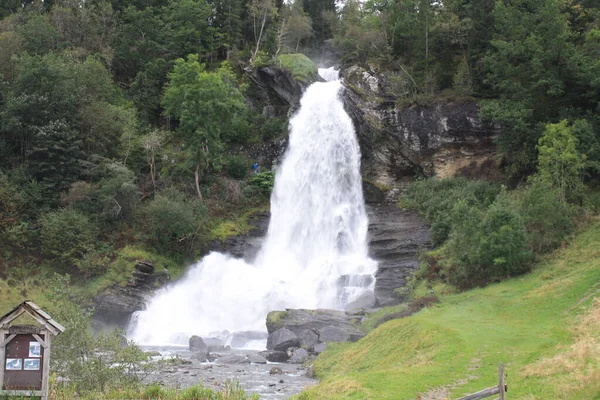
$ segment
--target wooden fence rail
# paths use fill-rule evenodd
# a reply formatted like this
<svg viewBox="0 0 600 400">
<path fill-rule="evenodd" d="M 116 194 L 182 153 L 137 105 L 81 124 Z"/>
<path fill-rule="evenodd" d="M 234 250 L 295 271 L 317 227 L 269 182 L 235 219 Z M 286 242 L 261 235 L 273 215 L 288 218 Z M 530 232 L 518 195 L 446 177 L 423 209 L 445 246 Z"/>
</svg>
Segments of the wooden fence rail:
<svg viewBox="0 0 600 400">
<path fill-rule="evenodd" d="M 478 392 L 462 397 L 456 400 L 477 400 L 486 398 L 495 395 L 500 394 L 498 400 L 505 400 L 505 394 L 508 390 L 508 387 L 505 383 L 504 378 L 504 374 L 503 365 L 501 362 L 499 365 L 499 384 L 496 386 L 482 390 Z"/>
</svg>

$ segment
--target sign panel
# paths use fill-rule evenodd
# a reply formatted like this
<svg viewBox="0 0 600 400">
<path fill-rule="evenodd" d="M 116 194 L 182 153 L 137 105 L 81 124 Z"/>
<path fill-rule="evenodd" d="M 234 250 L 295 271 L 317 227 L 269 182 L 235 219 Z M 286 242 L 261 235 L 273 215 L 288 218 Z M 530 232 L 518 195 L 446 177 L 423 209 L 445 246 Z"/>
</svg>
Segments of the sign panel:
<svg viewBox="0 0 600 400">
<path fill-rule="evenodd" d="M 5 354 L 6 360 L 5 365 L 4 390 L 41 390 L 42 386 L 43 354 L 40 344 L 31 334 L 17 334 L 6 346 Z"/>
</svg>

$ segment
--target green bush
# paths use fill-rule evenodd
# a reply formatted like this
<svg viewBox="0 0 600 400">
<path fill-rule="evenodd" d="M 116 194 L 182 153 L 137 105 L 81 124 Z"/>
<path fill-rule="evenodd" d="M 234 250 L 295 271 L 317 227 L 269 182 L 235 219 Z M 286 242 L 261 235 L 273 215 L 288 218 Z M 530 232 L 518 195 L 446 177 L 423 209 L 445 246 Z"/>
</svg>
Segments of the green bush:
<svg viewBox="0 0 600 400">
<path fill-rule="evenodd" d="M 52 260 L 52 264 L 59 268 L 71 268 L 76 265 L 78 260 L 81 260 L 86 253 L 95 247 L 96 228 L 85 215 L 76 210 L 63 209 L 45 214 L 39 218 L 41 244 L 44 255 Z"/>
<path fill-rule="evenodd" d="M 242 180 L 246 178 L 251 168 L 251 163 L 245 156 L 241 155 L 233 155 L 226 158 L 225 163 L 226 166 L 225 169 L 228 175 L 233 179 Z"/>
<path fill-rule="evenodd" d="M 525 189 L 520 197 L 520 209 L 527 231 L 529 242 L 532 250 L 538 253 L 543 253 L 558 247 L 571 231 L 573 227 L 571 206 L 565 203 L 560 200 L 560 195 L 557 189 L 540 180 L 534 180 L 530 187 Z"/>
<path fill-rule="evenodd" d="M 527 237 L 524 223 L 515 205 L 506 194 L 501 194 L 487 210 L 483 211 L 474 207 L 467 206 L 465 202 L 459 202 L 453 211 L 455 222 L 449 240 L 440 253 L 448 258 L 444 263 L 449 266 L 447 273 L 448 281 L 460 287 L 468 287 L 502 279 L 527 271 L 531 257 L 527 244 Z"/>
<path fill-rule="evenodd" d="M 150 201 L 140 209 L 137 215 L 137 220 L 144 237 L 150 245 L 160 252 L 168 252 L 175 253 L 185 249 L 185 245 L 194 234 L 199 224 L 199 218 L 203 215 L 203 210 L 199 202 L 188 198 L 182 193 L 174 189 L 170 188 L 158 194 Z"/>
<path fill-rule="evenodd" d="M 270 194 L 273 189 L 274 185 L 275 176 L 275 172 L 271 171 L 265 171 L 259 173 L 252 176 L 249 182 L 249 186 L 255 188 L 256 190 L 264 195 Z"/>
<path fill-rule="evenodd" d="M 286 70 L 290 72 L 295 79 L 305 82 L 309 82 L 318 72 L 317 68 L 310 58 L 303 54 L 299 53 L 297 54 L 285 54 L 278 57 L 279 64 Z"/>
<path fill-rule="evenodd" d="M 452 216 L 452 211 L 457 203 L 464 202 L 466 206 L 484 210 L 494 201 L 499 191 L 498 187 L 490 183 L 482 181 L 473 181 L 463 178 L 418 180 L 409 186 L 406 197 L 401 200 L 401 206 L 417 210 L 431 223 L 430 234 L 433 245 L 440 245 L 447 240 L 454 224 L 460 215 Z"/>
<path fill-rule="evenodd" d="M 490 183 L 481 181 L 471 181 L 461 178 L 454 179 L 417 181 L 408 188 L 406 197 L 401 201 L 401 205 L 418 210 L 431 224 L 430 235 L 434 245 L 442 246 L 431 260 L 435 260 L 431 266 L 434 270 L 426 271 L 424 276 L 441 278 L 459 287 L 466 287 L 483 284 L 527 271 L 531 257 L 525 221 L 519 211 L 519 204 L 511 199 L 507 193 Z"/>
</svg>

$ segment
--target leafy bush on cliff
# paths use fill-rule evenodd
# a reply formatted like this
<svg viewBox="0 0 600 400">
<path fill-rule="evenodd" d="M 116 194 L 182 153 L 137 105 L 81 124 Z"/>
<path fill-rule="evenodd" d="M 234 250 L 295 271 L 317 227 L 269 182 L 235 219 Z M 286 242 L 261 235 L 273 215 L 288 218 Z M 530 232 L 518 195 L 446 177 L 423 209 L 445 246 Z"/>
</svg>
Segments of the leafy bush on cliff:
<svg viewBox="0 0 600 400">
<path fill-rule="evenodd" d="M 317 69 L 314 63 L 306 55 L 299 53 L 297 54 L 286 54 L 278 56 L 279 63 L 283 68 L 291 73 L 294 78 L 301 81 L 308 82 L 313 77 L 317 75 Z"/>
<path fill-rule="evenodd" d="M 170 188 L 158 194 L 149 202 L 142 207 L 137 214 L 138 226 L 147 242 L 155 249 L 160 252 L 168 253 L 178 250 L 185 250 L 189 240 L 194 234 L 198 225 L 199 218 L 203 213 L 203 209 L 199 202 L 191 200 L 182 193 L 174 189 Z"/>
</svg>

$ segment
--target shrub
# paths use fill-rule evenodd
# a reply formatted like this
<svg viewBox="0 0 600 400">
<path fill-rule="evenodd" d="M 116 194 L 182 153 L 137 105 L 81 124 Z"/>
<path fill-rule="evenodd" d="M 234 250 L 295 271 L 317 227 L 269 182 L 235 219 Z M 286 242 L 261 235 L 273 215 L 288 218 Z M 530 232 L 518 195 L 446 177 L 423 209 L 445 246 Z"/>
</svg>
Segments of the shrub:
<svg viewBox="0 0 600 400">
<path fill-rule="evenodd" d="M 266 171 L 259 173 L 252 176 L 249 182 L 249 185 L 257 189 L 261 193 L 266 195 L 270 194 L 274 187 L 275 173 L 272 171 Z"/>
<path fill-rule="evenodd" d="M 58 267 L 73 267 L 88 251 L 94 247 L 95 241 L 95 227 L 85 215 L 76 210 L 63 209 L 45 214 L 39 219 L 40 229 L 40 237 L 43 251 L 46 256 L 52 259 L 52 263 Z"/>
<path fill-rule="evenodd" d="M 172 252 L 176 252 L 182 249 L 185 239 L 191 237 L 194 233 L 198 225 L 199 218 L 203 212 L 201 206 L 197 201 L 188 199 L 185 195 L 174 189 L 168 189 L 155 196 L 155 198 L 142 207 L 137 216 L 138 223 L 148 243 L 154 247 L 157 251 Z"/>
<path fill-rule="evenodd" d="M 556 248 L 572 230 L 573 226 L 571 218 L 572 213 L 568 204 L 561 202 L 559 191 L 551 186 L 547 183 L 539 180 L 534 180 L 530 187 L 524 190 L 520 199 L 520 209 L 523 216 L 528 236 L 529 243 L 532 250 L 538 253 L 542 253 Z"/>
<path fill-rule="evenodd" d="M 476 208 L 467 206 L 464 202 L 458 203 L 453 212 L 455 220 L 457 214 L 462 214 L 459 221 L 454 224 L 450 239 L 442 251 L 448 258 L 444 263 L 450 266 L 447 272 L 449 282 L 460 287 L 468 287 L 502 279 L 517 274 L 525 272 L 532 257 L 527 247 L 527 238 L 523 221 L 515 205 L 506 194 L 501 194 L 487 210 L 483 211 Z"/>
<path fill-rule="evenodd" d="M 233 155 L 226 158 L 225 162 L 226 166 L 225 170 L 230 177 L 235 179 L 242 180 L 246 178 L 249 172 L 251 167 L 251 163 L 245 156 L 241 155 Z"/>
<path fill-rule="evenodd" d="M 286 70 L 290 72 L 295 79 L 305 82 L 308 82 L 313 77 L 317 75 L 317 68 L 310 58 L 303 54 L 299 53 L 295 54 L 285 54 L 278 57 L 279 64 Z"/>
<path fill-rule="evenodd" d="M 485 210 L 495 199 L 499 191 L 498 187 L 490 183 L 482 181 L 471 181 L 464 178 L 418 180 L 409 186 L 406 197 L 401 200 L 401 206 L 417 210 L 431 223 L 430 234 L 433 245 L 440 245 L 448 239 L 454 223 L 458 222 L 464 213 L 453 213 L 454 206 L 462 201 L 466 207 L 473 207 L 479 210 Z"/>
</svg>

